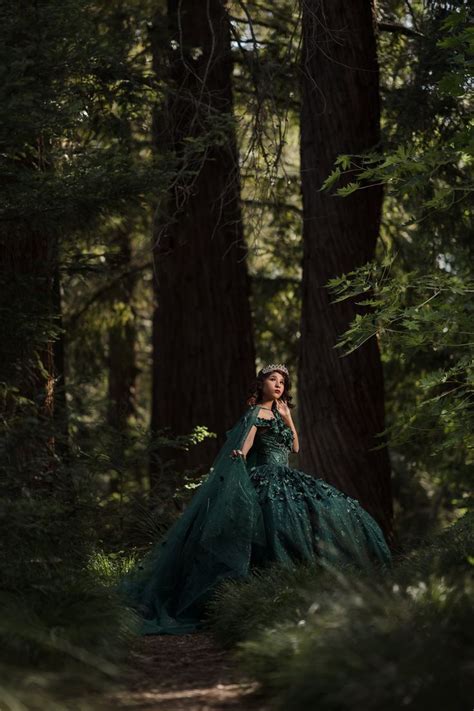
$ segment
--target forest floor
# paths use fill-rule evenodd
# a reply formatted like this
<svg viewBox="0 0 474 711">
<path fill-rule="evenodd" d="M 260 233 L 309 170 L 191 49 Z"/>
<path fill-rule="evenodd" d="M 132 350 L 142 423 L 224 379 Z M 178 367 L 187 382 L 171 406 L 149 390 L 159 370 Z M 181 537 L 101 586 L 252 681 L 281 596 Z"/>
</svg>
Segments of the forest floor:
<svg viewBox="0 0 474 711">
<path fill-rule="evenodd" d="M 209 633 L 200 632 L 186 635 L 148 635 L 137 638 L 130 651 L 126 673 L 120 685 L 102 696 L 98 708 L 104 709 L 155 711 L 267 711 L 267 707 L 259 696 L 257 683 L 244 677 L 237 669 L 230 652 L 220 648 Z"/>
</svg>

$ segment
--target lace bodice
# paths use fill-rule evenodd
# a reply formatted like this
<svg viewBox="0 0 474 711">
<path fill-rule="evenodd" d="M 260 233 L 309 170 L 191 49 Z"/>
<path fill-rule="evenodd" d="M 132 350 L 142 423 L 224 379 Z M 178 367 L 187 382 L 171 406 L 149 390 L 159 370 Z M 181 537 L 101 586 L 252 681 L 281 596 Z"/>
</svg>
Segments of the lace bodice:
<svg viewBox="0 0 474 711">
<path fill-rule="evenodd" d="M 248 466 L 258 466 L 269 463 L 288 465 L 289 454 L 292 450 L 294 437 L 292 430 L 284 421 L 278 411 L 274 411 L 274 417 L 270 419 L 263 417 L 257 417 L 255 422 L 257 429 L 253 445 L 248 454 L 247 461 Z"/>
</svg>

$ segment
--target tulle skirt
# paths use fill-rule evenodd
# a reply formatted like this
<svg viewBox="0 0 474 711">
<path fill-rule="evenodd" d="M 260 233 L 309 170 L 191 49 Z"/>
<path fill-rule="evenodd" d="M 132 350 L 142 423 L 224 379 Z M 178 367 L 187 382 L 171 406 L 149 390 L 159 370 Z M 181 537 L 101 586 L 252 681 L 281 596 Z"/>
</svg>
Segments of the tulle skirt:
<svg viewBox="0 0 474 711">
<path fill-rule="evenodd" d="M 320 479 L 282 464 L 265 464 L 247 469 L 241 459 L 224 475 L 220 474 L 202 485 L 188 507 L 163 538 L 119 583 L 118 590 L 128 604 L 138 611 L 140 620 L 140 634 L 182 634 L 200 630 L 205 624 L 203 613 L 217 583 L 226 578 L 244 578 L 253 570 L 277 562 L 291 567 L 302 561 L 314 561 L 315 565 L 334 566 L 349 564 L 376 572 L 388 570 L 392 564 L 390 551 L 379 526 L 373 518 L 357 501 Z"/>
<path fill-rule="evenodd" d="M 256 491 L 262 512 L 266 537 L 266 546 L 261 560 L 255 560 L 263 565 L 266 561 L 277 561 L 290 564 L 296 561 L 317 560 L 331 564 L 354 564 L 361 567 L 374 566 L 384 568 L 391 568 L 391 555 L 380 527 L 371 515 L 357 501 L 323 480 L 284 465 L 268 464 L 250 468 L 250 479 Z"/>
</svg>

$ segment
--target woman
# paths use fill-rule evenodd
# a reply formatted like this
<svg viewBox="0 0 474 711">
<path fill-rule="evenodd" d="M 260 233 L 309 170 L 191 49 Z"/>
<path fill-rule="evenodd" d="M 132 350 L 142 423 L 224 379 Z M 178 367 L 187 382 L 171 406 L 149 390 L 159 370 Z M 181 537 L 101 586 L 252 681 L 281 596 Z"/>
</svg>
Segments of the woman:
<svg viewBox="0 0 474 711">
<path fill-rule="evenodd" d="M 299 451 L 298 436 L 291 417 L 291 385 L 288 370 L 284 364 L 270 364 L 259 371 L 246 411 L 230 431 L 209 473 L 186 509 L 167 534 L 119 584 L 119 590 L 143 618 L 141 634 L 177 634 L 196 631 L 203 626 L 203 610 L 217 582 L 225 578 L 246 577 L 253 568 L 277 562 L 290 566 L 300 561 L 313 561 L 323 566 L 351 564 L 372 570 L 391 568 L 391 555 L 378 524 L 359 503 L 323 480 L 288 466 L 289 453 Z"/>
</svg>

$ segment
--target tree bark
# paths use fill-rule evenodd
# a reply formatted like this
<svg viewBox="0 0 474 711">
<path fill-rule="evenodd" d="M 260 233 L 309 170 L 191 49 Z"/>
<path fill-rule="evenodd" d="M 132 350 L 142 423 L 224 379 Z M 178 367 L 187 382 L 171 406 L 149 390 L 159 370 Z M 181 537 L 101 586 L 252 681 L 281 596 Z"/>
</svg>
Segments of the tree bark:
<svg viewBox="0 0 474 711">
<path fill-rule="evenodd" d="M 119 313 L 113 315 L 118 320 L 108 331 L 108 398 L 107 421 L 114 430 L 114 435 L 111 441 L 113 459 L 118 455 L 123 458 L 130 418 L 136 414 L 136 379 L 138 372 L 135 353 L 136 331 L 134 318 L 127 313 L 132 304 L 136 275 L 130 268 L 131 264 L 130 221 L 126 219 L 124 225 L 119 228 L 115 240 L 118 251 L 114 253 L 114 265 L 122 270 L 129 268 L 110 294 L 110 307 L 119 309 Z M 109 479 L 109 492 L 119 492 L 121 487 L 121 475 L 116 472 Z M 122 308 L 126 309 L 126 313 L 122 318 L 120 312 Z"/>
<path fill-rule="evenodd" d="M 52 287 L 52 311 L 58 327 L 58 333 L 53 343 L 54 393 L 54 415 L 56 432 L 60 435 L 57 445 L 57 450 L 63 459 L 67 458 L 70 454 L 69 443 L 69 415 L 66 394 L 66 343 L 62 317 L 61 275 L 59 265 L 59 255 L 56 254 Z"/>
<path fill-rule="evenodd" d="M 31 226 L 24 224 L 0 235 L 0 276 L 2 299 L 2 332 L 0 361 L 2 369 L 3 392 L 1 401 L 2 415 L 6 421 L 10 421 L 12 431 L 16 426 L 21 441 L 8 454 L 9 466 L 16 471 L 18 488 L 54 490 L 53 482 L 56 465 L 54 457 L 55 441 L 53 424 L 55 415 L 55 341 L 53 336 L 54 324 L 57 315 L 54 310 L 54 276 L 57 263 L 57 244 L 55 238 L 45 235 Z"/>
<path fill-rule="evenodd" d="M 359 501 L 380 524 L 389 543 L 393 543 L 390 466 L 387 448 L 370 451 L 382 441 L 374 436 L 384 429 L 384 388 L 381 361 L 377 341 L 373 338 L 347 357 L 341 357 L 341 349 L 335 349 L 337 337 L 345 331 L 356 314 L 364 311 L 352 301 L 331 304 L 331 295 L 325 286 L 330 278 L 346 273 L 373 258 L 380 225 L 383 195 L 381 186 L 372 185 L 343 198 L 319 189 L 332 170 L 335 158 L 342 153 L 360 153 L 377 145 L 380 134 L 379 78 L 372 3 L 343 0 L 303 0 L 302 84 L 301 134 L 300 139 L 304 242 L 300 357 L 298 378 L 301 430 L 301 468 L 323 478 Z"/>
<path fill-rule="evenodd" d="M 196 473 L 206 473 L 225 437 L 225 433 L 240 415 L 244 405 L 242 396 L 255 373 L 255 355 L 249 297 L 249 281 L 240 207 L 240 174 L 233 115 L 232 76 L 229 23 L 224 3 L 219 0 L 197 3 L 187 0 L 168 0 L 167 35 L 159 34 L 162 22 L 157 14 L 151 34 L 156 75 L 166 79 L 169 94 L 164 110 L 154 113 L 154 144 L 158 156 L 168 150 L 177 171 L 172 187 L 157 208 L 154 229 L 154 280 L 157 304 L 153 324 L 153 377 L 152 432 L 167 427 L 170 434 L 189 434 L 196 425 L 205 425 L 218 436 L 193 447 L 189 452 L 173 453 L 176 468 L 196 468 Z M 158 465 L 152 461 L 151 473 L 156 483 Z"/>
<path fill-rule="evenodd" d="M 116 320 L 108 334 L 108 398 L 107 421 L 110 426 L 123 433 L 127 430 L 129 418 L 136 414 L 136 380 L 138 373 L 136 362 L 136 324 L 132 308 L 134 292 L 138 276 L 132 268 L 132 233 L 134 224 L 133 213 L 126 213 L 119 224 L 112 233 L 113 247 L 109 253 L 108 260 L 111 266 L 111 272 L 118 270 L 122 274 L 107 293 L 108 304 L 113 309 L 120 309 L 114 316 Z M 130 18 L 122 4 L 111 5 L 108 22 L 114 36 L 121 38 L 122 60 L 126 65 L 128 47 L 132 40 L 132 30 Z M 117 121 L 117 125 L 120 148 L 130 156 L 134 156 L 136 149 L 134 143 L 133 122 L 125 113 Z M 115 480 L 112 485 L 117 485 Z"/>
<path fill-rule="evenodd" d="M 108 424 L 120 431 L 126 431 L 128 419 L 136 413 L 135 392 L 135 384 L 137 373 L 135 358 L 135 346 L 136 332 L 134 320 L 127 317 L 121 322 L 118 317 L 118 322 L 110 328 L 108 336 Z M 115 287 L 110 296 L 112 306 L 122 304 L 128 309 L 132 301 L 136 276 L 130 269 Z M 118 254 L 114 255 L 114 263 L 117 268 L 124 269 L 131 264 L 131 250 L 129 228 L 129 223 L 125 220 L 125 225 L 118 232 L 116 238 L 118 249 Z"/>
</svg>

